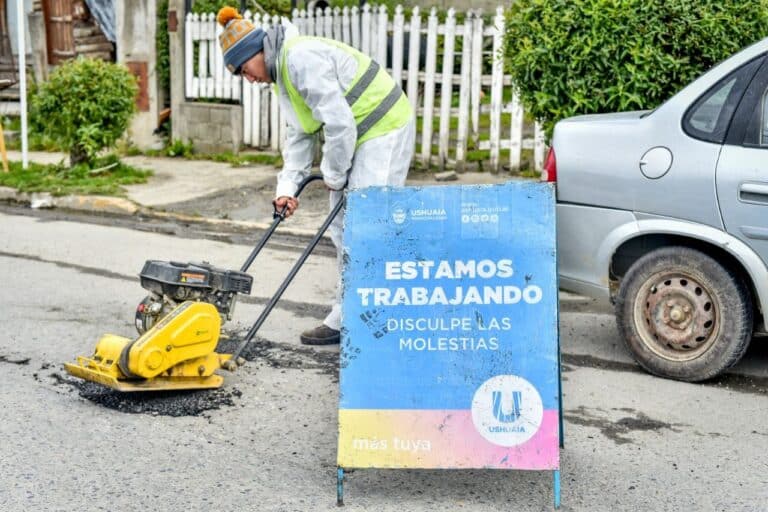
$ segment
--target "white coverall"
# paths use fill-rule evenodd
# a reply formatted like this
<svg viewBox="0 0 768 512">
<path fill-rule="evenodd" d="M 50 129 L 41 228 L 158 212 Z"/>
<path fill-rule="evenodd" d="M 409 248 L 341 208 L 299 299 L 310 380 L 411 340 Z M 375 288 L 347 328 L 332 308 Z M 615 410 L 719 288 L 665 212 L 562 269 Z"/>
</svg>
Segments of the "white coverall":
<svg viewBox="0 0 768 512">
<path fill-rule="evenodd" d="M 351 189 L 380 185 L 400 186 L 404 184 L 414 151 L 415 123 L 413 119 L 401 128 L 368 140 L 356 148 L 357 128 L 351 109 L 344 96 L 357 72 L 358 63 L 354 57 L 338 47 L 314 40 L 297 43 L 289 49 L 287 65 L 291 81 L 312 112 L 314 118 L 323 123 L 324 140 L 323 155 L 320 167 L 326 185 L 331 188 L 330 199 L 331 209 L 342 197 L 345 184 Z M 278 177 L 275 197 L 294 196 L 298 185 L 310 172 L 314 153 L 314 135 L 303 132 L 279 73 L 278 84 L 282 111 L 286 115 L 288 127 L 283 154 L 284 166 Z M 333 329 L 341 330 L 341 291 L 342 233 L 344 210 L 342 210 L 328 229 L 337 251 L 338 279 L 335 299 L 330 313 L 322 323 Z M 297 34 L 294 28 L 286 28 L 286 41 Z"/>
</svg>

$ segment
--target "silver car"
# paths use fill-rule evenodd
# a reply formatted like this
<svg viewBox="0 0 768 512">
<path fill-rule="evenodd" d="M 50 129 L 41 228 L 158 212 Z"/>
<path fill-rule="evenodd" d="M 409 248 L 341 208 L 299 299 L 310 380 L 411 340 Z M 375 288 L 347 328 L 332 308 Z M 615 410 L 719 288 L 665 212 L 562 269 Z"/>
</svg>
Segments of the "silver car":
<svg viewBox="0 0 768 512">
<path fill-rule="evenodd" d="M 768 39 L 762 40 L 719 64 L 653 111 L 580 116 L 563 120 L 556 125 L 544 178 L 557 183 L 558 242 L 560 285 L 564 289 L 614 302 L 619 330 L 638 363 L 653 374 L 693 382 L 714 377 L 740 360 L 754 335 L 765 334 L 768 305 L 768 57 Z"/>
</svg>

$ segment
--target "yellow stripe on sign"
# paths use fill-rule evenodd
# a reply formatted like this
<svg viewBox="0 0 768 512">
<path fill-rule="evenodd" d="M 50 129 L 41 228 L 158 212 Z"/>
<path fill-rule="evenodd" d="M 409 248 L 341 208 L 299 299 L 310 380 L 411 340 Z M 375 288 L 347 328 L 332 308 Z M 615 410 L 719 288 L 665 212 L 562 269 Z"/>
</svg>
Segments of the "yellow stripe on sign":
<svg viewBox="0 0 768 512">
<path fill-rule="evenodd" d="M 343 410 L 339 411 L 339 433 L 338 466 L 350 468 L 366 468 L 370 467 L 385 468 L 430 467 L 434 465 L 434 456 L 431 452 L 433 443 L 424 437 L 424 429 L 413 424 L 413 411 L 371 410 Z"/>
</svg>

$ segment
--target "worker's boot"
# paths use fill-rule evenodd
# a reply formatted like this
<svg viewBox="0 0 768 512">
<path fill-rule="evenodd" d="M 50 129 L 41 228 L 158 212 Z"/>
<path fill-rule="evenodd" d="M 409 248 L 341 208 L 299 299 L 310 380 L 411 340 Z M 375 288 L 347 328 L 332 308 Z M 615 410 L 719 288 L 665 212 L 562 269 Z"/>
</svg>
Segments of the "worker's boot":
<svg viewBox="0 0 768 512">
<path fill-rule="evenodd" d="M 331 328 L 322 323 L 320 326 L 303 332 L 300 337 L 301 343 L 305 345 L 325 345 L 340 344 L 340 331 Z"/>
</svg>

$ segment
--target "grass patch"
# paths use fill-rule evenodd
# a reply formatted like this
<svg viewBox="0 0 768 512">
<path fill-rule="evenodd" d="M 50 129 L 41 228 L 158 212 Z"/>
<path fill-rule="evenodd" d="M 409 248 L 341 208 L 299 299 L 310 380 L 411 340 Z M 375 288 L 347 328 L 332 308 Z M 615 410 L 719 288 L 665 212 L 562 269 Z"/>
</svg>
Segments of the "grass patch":
<svg viewBox="0 0 768 512">
<path fill-rule="evenodd" d="M 235 167 L 250 165 L 263 165 L 282 166 L 282 159 L 280 155 L 269 153 L 247 153 L 235 154 L 231 152 L 223 152 L 225 153 L 207 154 L 192 154 L 187 158 L 198 160 L 211 160 L 217 162 L 228 163 Z"/>
<path fill-rule="evenodd" d="M 73 194 L 125 196 L 123 185 L 137 184 L 146 182 L 152 171 L 135 168 L 121 163 L 114 154 L 95 160 L 93 168 L 83 164 L 72 167 L 67 167 L 62 164 L 48 165 L 29 163 L 28 169 L 24 170 L 21 162 L 10 162 L 10 173 L 0 172 L 0 185 L 14 188 L 22 192 L 47 192 L 57 196 Z"/>
</svg>

